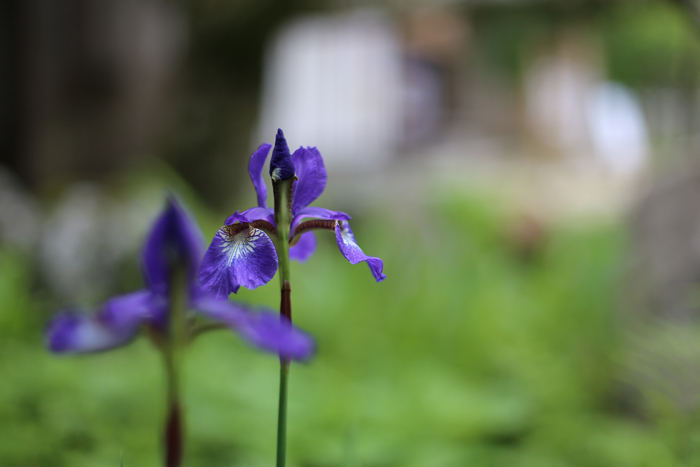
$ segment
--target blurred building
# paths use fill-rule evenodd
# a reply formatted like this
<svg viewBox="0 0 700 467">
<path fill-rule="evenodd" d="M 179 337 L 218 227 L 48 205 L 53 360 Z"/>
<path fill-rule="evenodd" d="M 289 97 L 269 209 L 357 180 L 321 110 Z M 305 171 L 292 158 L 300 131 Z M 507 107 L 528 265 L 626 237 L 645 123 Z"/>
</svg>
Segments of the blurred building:
<svg viewBox="0 0 700 467">
<path fill-rule="evenodd" d="M 453 120 L 462 86 L 458 74 L 466 50 L 468 33 L 464 15 L 458 11 L 439 9 L 419 9 L 395 18 L 375 10 L 363 10 L 306 17 L 291 22 L 275 36 L 268 51 L 265 69 L 261 118 L 256 140 L 267 140 L 277 127 L 282 127 L 296 144 L 310 142 L 320 148 L 331 166 L 360 169 L 381 167 L 402 149 L 433 142 Z"/>
<path fill-rule="evenodd" d="M 311 144 L 319 147 L 330 165 L 341 165 L 346 167 L 375 165 L 393 154 L 400 140 L 403 111 L 401 99 L 402 79 L 401 51 L 397 29 L 384 15 L 368 12 L 305 18 L 292 23 L 277 34 L 268 53 L 263 91 L 261 120 L 258 140 L 267 141 L 278 127 L 283 128 L 290 139 L 290 146 Z"/>
</svg>

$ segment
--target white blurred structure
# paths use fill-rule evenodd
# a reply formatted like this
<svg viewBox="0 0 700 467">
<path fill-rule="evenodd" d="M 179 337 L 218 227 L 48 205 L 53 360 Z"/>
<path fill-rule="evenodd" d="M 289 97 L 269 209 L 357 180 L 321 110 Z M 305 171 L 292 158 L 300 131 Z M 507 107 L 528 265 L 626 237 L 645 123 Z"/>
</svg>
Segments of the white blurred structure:
<svg viewBox="0 0 700 467">
<path fill-rule="evenodd" d="M 538 139 L 569 157 L 589 152 L 590 142 L 587 129 L 585 109 L 589 90 L 597 84 L 597 77 L 589 65 L 570 53 L 562 53 L 555 56 L 544 57 L 535 62 L 526 76 L 525 88 L 527 111 L 530 127 Z"/>
<path fill-rule="evenodd" d="M 140 248 L 151 223 L 163 205 L 163 188 L 133 192 L 132 198 L 119 199 L 97 184 L 79 183 L 66 190 L 47 213 L 42 215 L 41 235 L 38 242 L 37 258 L 42 275 L 52 290 L 66 303 L 92 303 L 99 302 L 112 293 L 117 283 L 120 263 L 126 259 L 133 262 L 138 256 L 133 253 Z"/>
<path fill-rule="evenodd" d="M 608 82 L 604 82 L 591 89 L 588 95 L 586 115 L 595 155 L 607 166 L 620 175 L 633 175 L 643 169 L 649 159 L 650 149 L 647 127 L 642 109 L 636 96 L 628 89 L 621 85 Z"/>
<path fill-rule="evenodd" d="M 278 33 L 268 52 L 265 69 L 262 109 L 259 133 L 254 140 L 271 142 L 278 127 L 284 130 L 292 150 L 301 145 L 318 146 L 329 166 L 341 168 L 367 169 L 381 163 L 393 154 L 401 136 L 403 121 L 402 104 L 402 67 L 399 37 L 394 25 L 384 16 L 371 12 L 355 12 L 350 14 L 306 18 L 294 22 Z"/>
<path fill-rule="evenodd" d="M 541 57 L 528 71 L 525 81 L 526 110 L 529 128 L 537 139 L 567 159 L 582 161 L 593 159 L 617 175 L 630 176 L 637 174 L 645 167 L 650 155 L 650 146 L 648 130 L 639 100 L 630 90 L 620 84 L 605 81 L 600 66 L 600 53 L 595 44 L 582 35 L 570 31 L 562 35 L 554 53 Z"/>
</svg>

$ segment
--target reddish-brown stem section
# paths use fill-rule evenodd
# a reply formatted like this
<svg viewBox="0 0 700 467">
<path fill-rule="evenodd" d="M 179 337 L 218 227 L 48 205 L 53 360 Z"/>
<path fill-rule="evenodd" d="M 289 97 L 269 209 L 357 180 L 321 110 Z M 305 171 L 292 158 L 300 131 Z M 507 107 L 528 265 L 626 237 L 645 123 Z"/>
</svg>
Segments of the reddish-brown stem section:
<svg viewBox="0 0 700 467">
<path fill-rule="evenodd" d="M 285 280 L 283 283 L 281 291 L 281 295 L 280 314 L 287 319 L 287 324 L 291 327 L 292 321 L 291 298 L 291 287 L 289 281 Z M 283 367 L 288 366 L 290 362 L 289 358 L 284 358 L 280 355 L 280 360 Z"/>
<path fill-rule="evenodd" d="M 180 406 L 176 401 L 171 404 L 170 412 L 167 418 L 165 430 L 165 467 L 180 467 L 182 463 L 183 451 L 182 416 Z"/>
<path fill-rule="evenodd" d="M 281 292 L 281 298 L 280 313 L 289 320 L 290 324 L 292 320 L 291 300 L 290 296 L 291 292 L 291 287 L 289 281 L 285 280 L 282 287 Z"/>
</svg>

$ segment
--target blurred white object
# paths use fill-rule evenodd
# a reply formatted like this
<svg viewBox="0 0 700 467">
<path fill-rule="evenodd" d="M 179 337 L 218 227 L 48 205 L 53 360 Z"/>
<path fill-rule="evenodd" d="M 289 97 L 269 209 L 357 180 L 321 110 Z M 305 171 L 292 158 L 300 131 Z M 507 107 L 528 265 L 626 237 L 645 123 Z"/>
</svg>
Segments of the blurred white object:
<svg viewBox="0 0 700 467">
<path fill-rule="evenodd" d="M 537 138 L 547 146 L 554 149 L 567 159 L 589 162 L 598 162 L 614 174 L 628 176 L 636 175 L 646 164 L 650 150 L 649 136 L 642 109 L 636 96 L 622 85 L 606 81 L 602 77 L 600 48 L 594 39 L 576 30 L 562 32 L 553 50 L 543 54 L 528 71 L 525 82 L 526 103 L 529 127 Z"/>
<path fill-rule="evenodd" d="M 53 290 L 65 301 L 86 303 L 100 300 L 113 291 L 116 282 L 119 263 L 134 251 L 140 243 L 155 213 L 155 208 L 150 201 L 130 202 L 120 202 L 111 197 L 96 185 L 87 183 L 74 185 L 65 193 L 44 220 L 38 260 L 45 278 Z"/>
<path fill-rule="evenodd" d="M 324 16 L 297 20 L 278 33 L 268 51 L 265 67 L 262 109 L 258 135 L 254 140 L 271 142 L 278 127 L 284 130 L 292 150 L 301 145 L 317 146 L 329 166 L 362 170 L 373 167 L 385 160 L 394 152 L 401 135 L 402 123 L 402 67 L 398 34 L 393 25 L 383 16 L 370 12 L 356 12 L 337 16 Z"/>
<path fill-rule="evenodd" d="M 632 175 L 641 170 L 646 164 L 650 151 L 647 127 L 641 107 L 637 99 L 633 93 L 622 85 L 608 82 L 604 82 L 590 90 L 587 102 L 587 118 L 591 136 L 594 153 L 599 159 L 617 173 L 624 175 Z"/>
<path fill-rule="evenodd" d="M 589 152 L 589 136 L 586 121 L 585 109 L 589 91 L 596 83 L 595 71 L 572 53 L 562 53 L 557 56 L 540 59 L 529 71 L 526 78 L 526 94 L 528 115 L 531 127 L 539 139 L 558 149 L 568 157 L 577 156 L 583 152 Z"/>
</svg>

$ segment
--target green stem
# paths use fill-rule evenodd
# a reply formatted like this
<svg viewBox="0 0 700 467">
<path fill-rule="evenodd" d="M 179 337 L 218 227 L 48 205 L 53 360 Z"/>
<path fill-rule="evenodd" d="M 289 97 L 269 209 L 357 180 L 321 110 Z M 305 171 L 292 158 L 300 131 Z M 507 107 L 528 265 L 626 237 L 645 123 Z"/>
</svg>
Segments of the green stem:
<svg viewBox="0 0 700 467">
<path fill-rule="evenodd" d="M 287 409 L 288 378 L 289 374 L 289 360 L 285 361 L 281 359 L 280 376 L 279 402 L 278 421 L 277 446 L 277 458 L 276 467 L 284 467 L 286 462 L 286 431 Z"/>
<path fill-rule="evenodd" d="M 273 188 L 275 192 L 275 219 L 277 226 L 277 234 L 279 241 L 277 245 L 278 249 L 279 272 L 281 289 L 284 289 L 284 283 L 290 281 L 289 239 L 291 219 L 291 192 L 293 185 L 293 180 L 280 181 L 273 184 Z"/>
<path fill-rule="evenodd" d="M 280 314 L 287 318 L 290 324 L 292 319 L 290 293 L 291 293 L 290 278 L 289 238 L 291 219 L 291 195 L 294 179 L 273 183 L 275 202 L 275 218 L 279 240 L 278 245 L 278 254 L 281 295 Z M 280 357 L 280 383 L 278 417 L 277 448 L 277 467 L 284 467 L 286 462 L 286 436 L 288 381 L 290 366 L 290 360 Z"/>
</svg>

